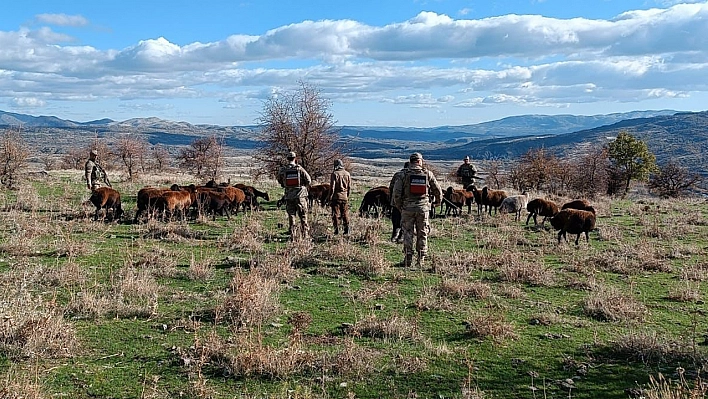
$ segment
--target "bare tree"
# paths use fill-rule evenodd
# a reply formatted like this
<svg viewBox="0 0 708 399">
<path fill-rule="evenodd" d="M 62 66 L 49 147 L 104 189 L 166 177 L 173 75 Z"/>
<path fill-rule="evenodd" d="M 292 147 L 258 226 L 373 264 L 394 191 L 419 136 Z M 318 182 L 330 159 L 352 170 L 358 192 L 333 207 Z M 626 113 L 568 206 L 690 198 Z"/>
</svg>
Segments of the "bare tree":
<svg viewBox="0 0 708 399">
<path fill-rule="evenodd" d="M 27 165 L 27 160 L 30 154 L 30 150 L 21 135 L 19 128 L 17 131 L 13 130 L 6 130 L 0 139 L 0 181 L 6 188 L 15 188 L 17 181 L 19 172 Z"/>
<path fill-rule="evenodd" d="M 669 163 L 659 168 L 658 172 L 652 175 L 649 180 L 649 188 L 663 197 L 678 197 L 690 190 L 696 188 L 703 178 L 698 174 L 690 173 L 688 170 L 673 162 Z"/>
<path fill-rule="evenodd" d="M 144 139 L 130 135 L 121 137 L 118 141 L 117 140 L 115 154 L 126 168 L 128 175 L 128 180 L 132 180 L 137 170 L 137 168 L 142 166 L 144 155 L 147 151 L 148 144 Z"/>
<path fill-rule="evenodd" d="M 62 167 L 66 169 L 82 169 L 88 154 L 85 149 L 81 148 L 69 148 L 68 151 L 61 156 Z"/>
<path fill-rule="evenodd" d="M 606 192 L 608 181 L 608 172 L 610 165 L 607 147 L 593 150 L 581 157 L 566 161 L 572 166 L 568 170 L 571 177 L 569 184 L 569 188 L 583 197 L 593 198 L 599 193 Z"/>
<path fill-rule="evenodd" d="M 563 162 L 554 155 L 549 153 L 543 148 L 530 150 L 519 159 L 511 169 L 509 176 L 509 180 L 513 187 L 519 190 L 526 190 L 531 189 L 537 191 L 545 191 L 556 194 L 564 188 L 566 179 L 564 171 L 565 167 Z"/>
<path fill-rule="evenodd" d="M 224 143 L 215 136 L 200 138 L 193 141 L 189 147 L 183 148 L 177 158 L 181 167 L 186 169 L 199 178 L 217 179 L 219 176 L 224 165 L 223 152 Z"/>
<path fill-rule="evenodd" d="M 161 172 L 165 170 L 169 163 L 169 153 L 166 148 L 160 145 L 155 145 L 152 149 L 151 154 L 152 160 L 151 165 L 152 169 L 157 170 L 155 171 Z"/>
<path fill-rule="evenodd" d="M 254 173 L 256 177 L 264 175 L 274 177 L 284 160 L 284 154 L 292 150 L 297 154 L 300 165 L 304 167 L 314 179 L 328 175 L 335 159 L 344 159 L 343 144 L 338 144 L 339 132 L 335 127 L 335 121 L 330 111 L 330 103 L 321 96 L 320 92 L 302 81 L 297 91 L 272 97 L 265 102 L 259 121 L 263 146 L 256 150 L 254 157 L 260 163 Z"/>
</svg>

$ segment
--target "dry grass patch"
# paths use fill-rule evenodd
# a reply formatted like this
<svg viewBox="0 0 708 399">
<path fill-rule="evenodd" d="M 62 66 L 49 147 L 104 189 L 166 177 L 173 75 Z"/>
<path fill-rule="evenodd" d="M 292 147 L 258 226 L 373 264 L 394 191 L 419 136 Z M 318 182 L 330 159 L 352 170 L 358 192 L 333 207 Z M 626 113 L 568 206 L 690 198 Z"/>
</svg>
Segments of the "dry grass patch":
<svg viewBox="0 0 708 399">
<path fill-rule="evenodd" d="M 500 342 L 507 339 L 516 339 L 518 336 L 514 330 L 514 326 L 510 323 L 506 322 L 504 316 L 500 314 L 490 314 L 485 314 L 473 315 L 469 320 L 464 322 L 466 334 L 472 337 L 482 339 L 491 339 L 496 342 Z"/>
<path fill-rule="evenodd" d="M 633 297 L 628 295 L 613 287 L 600 286 L 597 291 L 590 294 L 585 300 L 582 305 L 585 314 L 599 321 L 639 321 L 643 320 L 648 311 L 647 307 Z"/>
<path fill-rule="evenodd" d="M 279 285 L 276 280 L 261 275 L 257 273 L 245 273 L 237 268 L 230 285 L 229 291 L 223 301 L 215 310 L 217 322 L 226 321 L 236 330 L 262 325 L 266 321 L 280 312 L 280 307 L 277 296 Z"/>
<path fill-rule="evenodd" d="M 4 315 L 0 321 L 0 351 L 11 359 L 24 358 L 56 358 L 73 356 L 78 348 L 78 342 L 73 325 L 65 321 L 63 317 L 63 311 L 53 303 L 46 303 L 39 297 L 27 291 L 25 285 L 15 286 L 3 286 L 0 302 L 0 314 Z"/>
<path fill-rule="evenodd" d="M 613 358 L 625 361 L 639 361 L 646 365 L 651 366 L 675 362 L 687 362 L 691 364 L 699 364 L 707 360 L 704 355 L 695 352 L 692 342 L 683 342 L 660 336 L 655 332 L 634 331 L 618 337 L 605 345 L 604 350 Z"/>
<path fill-rule="evenodd" d="M 250 268 L 252 273 L 256 273 L 264 278 L 282 282 L 290 283 L 297 279 L 300 275 L 299 271 L 293 267 L 293 263 L 288 254 L 284 252 L 273 254 L 264 254 L 251 260 Z"/>
<path fill-rule="evenodd" d="M 701 283 L 694 283 L 690 281 L 681 281 L 678 285 L 673 287 L 669 292 L 666 299 L 672 300 L 678 302 L 696 302 L 701 301 L 702 297 L 700 289 Z"/>
<path fill-rule="evenodd" d="M 254 212 L 242 215 L 237 221 L 233 231 L 230 235 L 224 237 L 219 240 L 221 246 L 229 250 L 234 250 L 253 254 L 266 252 L 266 250 L 263 244 L 263 225 L 260 217 L 253 216 Z"/>
<path fill-rule="evenodd" d="M 436 288 L 440 296 L 455 299 L 473 298 L 478 299 L 485 299 L 490 296 L 492 291 L 489 285 L 480 281 L 469 281 L 465 279 L 455 278 L 450 279 L 443 279 Z"/>
<path fill-rule="evenodd" d="M 117 316 L 122 317 L 149 317 L 155 314 L 157 309 L 159 295 L 161 288 L 149 271 L 138 269 L 131 267 L 125 267 L 118 272 L 117 279 L 113 284 L 114 292 L 110 295 L 115 299 L 113 308 Z"/>
<path fill-rule="evenodd" d="M 346 331 L 347 334 L 354 336 L 375 338 L 387 340 L 402 340 L 406 339 L 415 340 L 421 337 L 417 325 L 410 322 L 402 316 L 398 315 L 393 315 L 384 319 L 380 319 L 375 315 L 371 315 L 359 321 Z"/>
<path fill-rule="evenodd" d="M 683 280 L 695 281 L 702 282 L 708 280 L 708 263 L 697 263 L 693 264 L 688 264 L 684 266 L 680 273 L 680 278 Z"/>
<path fill-rule="evenodd" d="M 351 272 L 366 278 L 371 278 L 383 275 L 390 269 L 390 265 L 388 261 L 385 260 L 383 252 L 377 248 L 371 248 L 370 250 L 363 253 L 360 261 L 347 264 L 347 269 Z"/>
<path fill-rule="evenodd" d="M 647 387 L 641 390 L 642 397 L 646 399 L 704 399 L 708 393 L 708 384 L 698 377 L 690 384 L 686 379 L 684 370 L 680 368 L 677 371 L 679 375 L 678 381 L 667 380 L 660 372 L 656 377 L 650 375 L 650 381 Z"/>
<path fill-rule="evenodd" d="M 187 271 L 187 278 L 193 281 L 207 281 L 211 279 L 215 273 L 215 260 L 210 258 L 205 258 L 198 261 L 195 258 L 193 253 L 190 262 L 189 267 Z"/>
<path fill-rule="evenodd" d="M 510 259 L 510 262 L 499 266 L 498 270 L 501 281 L 526 284 L 537 286 L 544 286 L 549 287 L 554 285 L 555 281 L 555 271 L 545 265 L 518 259 Z"/>
<path fill-rule="evenodd" d="M 24 374 L 21 374 L 11 369 L 4 375 L 0 376 L 0 399 L 42 399 L 51 397 L 45 394 L 43 387 L 39 382 L 39 376 L 37 375 L 31 377 Z"/>
<path fill-rule="evenodd" d="M 66 287 L 75 287 L 84 285 L 89 280 L 90 274 L 84 267 L 73 261 L 69 260 L 69 261 L 58 264 L 54 267 L 49 267 L 45 269 L 41 277 L 43 283 L 49 286 Z"/>
<path fill-rule="evenodd" d="M 364 243 L 372 247 L 381 243 L 380 233 L 383 231 L 390 231 L 391 227 L 389 219 L 383 218 L 370 218 L 352 217 L 350 220 L 350 236 L 352 240 Z"/>
<path fill-rule="evenodd" d="M 492 257 L 485 254 L 466 251 L 457 251 L 450 253 L 441 253 L 432 260 L 432 271 L 442 276 L 461 277 L 469 276 L 473 271 L 482 270 L 486 267 L 489 270 L 496 266 L 496 261 L 494 261 L 494 266 L 489 265 L 492 261 Z"/>
<path fill-rule="evenodd" d="M 527 295 L 521 286 L 513 284 L 501 284 L 497 289 L 497 294 L 505 298 L 512 299 L 521 299 L 526 297 Z"/>
</svg>

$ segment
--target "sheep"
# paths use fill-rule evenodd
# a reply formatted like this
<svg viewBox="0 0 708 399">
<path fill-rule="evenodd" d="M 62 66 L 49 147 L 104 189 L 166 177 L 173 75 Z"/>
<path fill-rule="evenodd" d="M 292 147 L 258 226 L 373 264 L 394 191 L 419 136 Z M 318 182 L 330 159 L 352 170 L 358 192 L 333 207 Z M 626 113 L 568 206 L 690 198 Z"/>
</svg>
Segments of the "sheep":
<svg viewBox="0 0 708 399">
<path fill-rule="evenodd" d="M 390 214 L 390 208 L 391 208 L 389 187 L 383 186 L 379 186 L 373 188 L 366 192 L 362 200 L 359 210 L 359 213 L 362 217 L 370 215 L 371 207 L 376 215 L 386 215 Z M 381 213 L 379 213 L 379 208 L 381 209 Z"/>
<path fill-rule="evenodd" d="M 515 213 L 515 221 L 518 221 L 520 218 L 521 211 L 527 207 L 528 201 L 528 195 L 525 191 L 523 194 L 511 196 L 504 198 L 498 209 L 499 213 Z"/>
<path fill-rule="evenodd" d="M 559 209 L 556 203 L 552 201 L 540 198 L 536 198 L 528 203 L 526 208 L 529 213 L 528 217 L 527 215 L 526 225 L 528 225 L 530 219 L 533 215 L 534 225 L 537 225 L 537 216 L 543 216 L 542 225 L 544 225 L 547 218 L 555 216 L 559 211 Z"/>
<path fill-rule="evenodd" d="M 99 213 L 101 209 L 106 209 L 106 216 L 109 210 L 113 210 L 113 218 L 120 220 L 123 213 L 121 205 L 121 198 L 119 192 L 109 187 L 99 187 L 92 191 L 89 201 L 94 205 L 96 209 L 94 217 L 94 220 L 98 220 Z"/>
<path fill-rule="evenodd" d="M 583 199 L 577 199 L 566 203 L 562 205 L 561 210 L 565 209 L 590 210 L 589 208 L 592 208 L 588 201 Z"/>
<path fill-rule="evenodd" d="M 471 193 L 473 197 L 474 202 L 478 203 L 477 204 L 477 211 L 478 215 L 481 215 L 483 206 L 484 206 L 482 202 L 482 191 L 478 190 L 474 184 L 473 184 L 466 186 L 465 190 Z M 470 205 L 471 207 L 471 202 Z"/>
<path fill-rule="evenodd" d="M 589 244 L 589 231 L 594 229 L 595 227 L 596 216 L 594 210 L 590 211 L 567 208 L 560 211 L 560 212 L 550 219 L 551 224 L 556 230 L 560 230 L 558 234 L 558 243 L 560 243 L 562 237 L 567 241 L 566 233 L 577 234 L 575 244 L 578 245 L 580 234 L 584 233 L 587 241 Z"/>
<path fill-rule="evenodd" d="M 508 195 L 505 191 L 501 190 L 493 190 L 485 186 L 482 190 L 482 203 L 488 207 L 488 213 L 491 217 L 492 213 L 492 207 L 495 211 L 495 215 L 498 211 L 497 210 L 503 201 Z"/>
</svg>

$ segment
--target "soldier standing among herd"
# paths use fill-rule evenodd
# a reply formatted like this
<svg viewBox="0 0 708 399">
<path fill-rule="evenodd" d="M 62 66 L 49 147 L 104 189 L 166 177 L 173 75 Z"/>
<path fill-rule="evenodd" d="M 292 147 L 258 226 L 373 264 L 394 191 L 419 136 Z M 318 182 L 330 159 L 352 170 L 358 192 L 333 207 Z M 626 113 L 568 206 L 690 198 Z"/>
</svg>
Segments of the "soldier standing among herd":
<svg viewBox="0 0 708 399">
<path fill-rule="evenodd" d="M 90 151 L 89 158 L 85 164 L 85 177 L 87 184 L 87 188 L 93 191 L 94 190 L 104 185 L 104 182 L 108 187 L 112 187 L 108 179 L 107 175 L 105 171 L 97 162 L 97 152 L 95 149 Z"/>
<path fill-rule="evenodd" d="M 404 260 L 403 265 L 407 267 L 412 265 L 413 249 L 413 234 L 415 230 L 416 237 L 417 267 L 422 267 L 428 250 L 427 241 L 429 226 L 430 196 L 434 196 L 434 205 L 440 203 L 442 198 L 442 191 L 433 173 L 423 167 L 423 156 L 419 153 L 413 153 L 410 157 L 410 164 L 402 179 L 398 179 L 394 184 L 394 191 L 392 195 L 394 199 L 394 206 L 400 209 L 402 218 L 401 225 L 403 232 L 404 246 L 403 244 Z"/>
<path fill-rule="evenodd" d="M 330 180 L 331 193 L 328 199 L 331 207 L 332 215 L 332 219 L 335 235 L 339 233 L 338 219 L 342 220 L 343 234 L 348 235 L 349 231 L 348 204 L 348 200 L 351 190 L 351 177 L 349 172 L 344 169 L 344 165 L 342 161 L 338 159 L 334 161 L 334 171 L 331 173 Z"/>
<path fill-rule="evenodd" d="M 463 164 L 459 166 L 456 175 L 459 183 L 461 183 L 465 189 L 470 185 L 473 185 L 475 182 L 475 177 L 477 170 L 475 166 L 470 163 L 470 157 L 466 155 L 463 160 Z"/>
<path fill-rule="evenodd" d="M 289 229 L 289 233 L 293 241 L 298 235 L 295 226 L 295 217 L 298 216 L 300 220 L 300 236 L 305 239 L 309 237 L 309 228 L 307 218 L 308 206 L 307 201 L 308 191 L 307 187 L 311 184 L 311 178 L 307 171 L 301 166 L 296 163 L 296 154 L 291 151 L 286 156 L 288 164 L 280 168 L 277 179 L 281 186 L 285 188 L 286 210 L 288 215 Z"/>
</svg>

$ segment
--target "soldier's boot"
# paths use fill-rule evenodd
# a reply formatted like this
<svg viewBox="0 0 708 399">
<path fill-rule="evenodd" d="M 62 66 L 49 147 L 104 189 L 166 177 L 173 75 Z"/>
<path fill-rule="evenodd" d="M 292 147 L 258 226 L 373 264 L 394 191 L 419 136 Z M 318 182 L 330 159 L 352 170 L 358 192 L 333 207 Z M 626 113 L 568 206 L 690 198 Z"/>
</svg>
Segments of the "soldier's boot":
<svg viewBox="0 0 708 399">
<path fill-rule="evenodd" d="M 426 256 L 424 255 L 418 254 L 416 262 L 416 267 L 421 268 L 424 266 Z"/>
<path fill-rule="evenodd" d="M 398 241 L 401 230 L 402 229 L 398 228 L 393 231 L 391 238 L 391 242 L 396 242 Z"/>
<path fill-rule="evenodd" d="M 406 267 L 410 267 L 412 264 L 413 254 L 411 253 L 407 254 L 405 254 L 405 256 L 403 266 Z"/>
<path fill-rule="evenodd" d="M 349 226 L 348 224 L 344 224 L 344 229 L 343 233 L 344 235 L 348 235 L 350 233 Z"/>
</svg>

